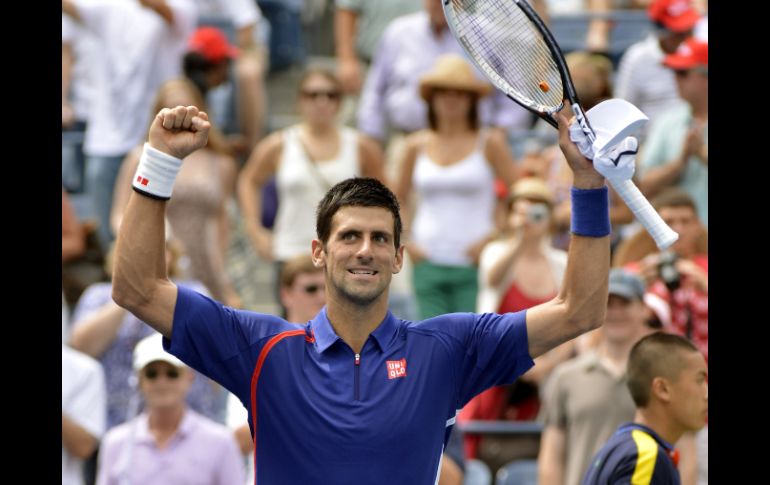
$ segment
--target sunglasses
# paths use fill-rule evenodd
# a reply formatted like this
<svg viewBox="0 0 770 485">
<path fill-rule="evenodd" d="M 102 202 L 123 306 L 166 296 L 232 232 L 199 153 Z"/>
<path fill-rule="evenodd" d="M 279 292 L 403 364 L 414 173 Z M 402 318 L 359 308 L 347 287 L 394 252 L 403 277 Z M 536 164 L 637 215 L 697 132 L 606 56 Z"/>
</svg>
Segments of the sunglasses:
<svg viewBox="0 0 770 485">
<path fill-rule="evenodd" d="M 325 91 L 321 90 L 315 91 L 307 90 L 303 90 L 301 93 L 302 96 L 306 98 L 316 100 L 321 97 L 325 97 L 332 101 L 336 101 L 340 99 L 341 95 L 340 91 Z"/>
<path fill-rule="evenodd" d="M 154 380 L 161 374 L 157 369 L 152 368 L 144 370 L 144 376 L 149 380 Z M 180 373 L 178 369 L 167 369 L 164 373 L 167 378 L 172 380 L 176 379 L 180 377 Z"/>
<path fill-rule="evenodd" d="M 314 294 L 320 290 L 324 290 L 323 289 L 322 285 L 312 284 L 302 287 L 303 291 L 307 294 Z"/>
</svg>

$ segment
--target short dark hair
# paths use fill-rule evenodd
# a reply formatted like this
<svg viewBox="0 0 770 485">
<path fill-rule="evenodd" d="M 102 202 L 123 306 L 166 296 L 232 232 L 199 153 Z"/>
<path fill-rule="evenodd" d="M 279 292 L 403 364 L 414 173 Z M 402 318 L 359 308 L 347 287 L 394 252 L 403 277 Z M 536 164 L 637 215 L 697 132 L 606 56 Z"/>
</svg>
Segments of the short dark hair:
<svg viewBox="0 0 770 485">
<path fill-rule="evenodd" d="M 226 58 L 217 62 L 211 62 L 204 56 L 197 52 L 191 51 L 184 54 L 182 61 L 182 66 L 185 77 L 192 81 L 204 97 L 208 94 L 209 88 L 206 81 L 206 73 L 221 63 L 228 63 L 229 59 Z"/>
<path fill-rule="evenodd" d="M 347 206 L 370 207 L 380 207 L 390 211 L 394 219 L 394 244 L 397 249 L 400 245 L 400 237 L 402 230 L 402 223 L 400 215 L 400 206 L 394 193 L 378 180 L 373 178 L 356 177 L 347 179 L 333 186 L 319 203 L 316 214 L 316 234 L 323 244 L 327 242 L 331 232 L 332 217 L 340 209 Z"/>
<path fill-rule="evenodd" d="M 313 263 L 312 258 L 309 254 L 303 254 L 294 257 L 285 262 L 281 268 L 279 281 L 281 287 L 291 287 L 299 274 L 312 274 L 322 272 L 323 268 L 316 267 Z"/>
<path fill-rule="evenodd" d="M 687 192 L 680 188 L 676 187 L 670 187 L 665 189 L 652 199 L 651 203 L 656 210 L 666 207 L 690 207 L 695 214 L 698 213 L 696 205 L 693 199 Z"/>
<path fill-rule="evenodd" d="M 656 377 L 663 377 L 674 380 L 684 366 L 683 356 L 688 352 L 699 352 L 696 346 L 687 339 L 681 336 L 658 331 L 646 336 L 638 341 L 632 348 L 629 358 L 627 370 L 627 385 L 636 406 L 640 408 L 646 407 L 650 401 L 652 381 Z"/>
</svg>

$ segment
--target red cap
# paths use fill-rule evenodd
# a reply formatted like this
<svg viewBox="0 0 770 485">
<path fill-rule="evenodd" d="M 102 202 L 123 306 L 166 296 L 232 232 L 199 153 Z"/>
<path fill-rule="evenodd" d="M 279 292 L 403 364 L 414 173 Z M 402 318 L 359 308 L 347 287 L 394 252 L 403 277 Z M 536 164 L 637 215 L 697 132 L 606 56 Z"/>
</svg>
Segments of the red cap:
<svg viewBox="0 0 770 485">
<path fill-rule="evenodd" d="M 192 34 L 188 41 L 188 47 L 189 51 L 196 52 L 200 54 L 210 62 L 215 63 L 227 58 L 234 58 L 238 56 L 239 50 L 235 47 L 230 45 L 225 35 L 219 29 L 212 27 L 201 27 Z"/>
<path fill-rule="evenodd" d="M 675 53 L 667 55 L 664 59 L 663 64 L 671 69 L 680 70 L 689 70 L 698 67 L 708 67 L 708 43 L 697 39 L 694 37 L 690 37 L 682 42 Z"/>
<path fill-rule="evenodd" d="M 685 32 L 693 28 L 700 18 L 700 14 L 692 5 L 690 0 L 654 0 L 650 5 L 648 12 L 649 16 L 653 21 L 661 23 L 668 30 L 674 32 Z"/>
</svg>

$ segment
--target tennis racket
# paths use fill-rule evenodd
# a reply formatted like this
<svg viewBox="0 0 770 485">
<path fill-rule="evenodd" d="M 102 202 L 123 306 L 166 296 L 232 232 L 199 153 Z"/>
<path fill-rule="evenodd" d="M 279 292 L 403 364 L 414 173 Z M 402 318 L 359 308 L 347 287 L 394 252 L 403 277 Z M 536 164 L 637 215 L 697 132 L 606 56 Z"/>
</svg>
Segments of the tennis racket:
<svg viewBox="0 0 770 485">
<path fill-rule="evenodd" d="M 474 63 L 489 80 L 493 84 L 515 102 L 533 112 L 553 126 L 559 126 L 552 115 L 563 108 L 565 98 L 569 101 L 577 122 L 591 143 L 595 142 L 596 136 L 580 105 L 568 68 L 557 42 L 542 20 L 525 0 L 441 0 L 450 30 Z M 678 239 L 678 234 L 667 225 L 631 180 L 608 180 L 616 191 L 653 238 L 660 249 L 666 249 Z"/>
</svg>

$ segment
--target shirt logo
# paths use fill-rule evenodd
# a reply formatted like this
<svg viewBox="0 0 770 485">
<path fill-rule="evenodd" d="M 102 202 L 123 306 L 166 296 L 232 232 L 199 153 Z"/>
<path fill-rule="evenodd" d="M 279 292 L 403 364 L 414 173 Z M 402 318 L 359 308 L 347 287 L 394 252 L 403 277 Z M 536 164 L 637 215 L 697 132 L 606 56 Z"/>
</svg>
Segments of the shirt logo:
<svg viewBox="0 0 770 485">
<path fill-rule="evenodd" d="M 407 363 L 405 359 L 394 361 L 386 361 L 386 367 L 388 375 L 388 379 L 393 379 L 405 377 L 407 375 L 406 370 Z"/>
<path fill-rule="evenodd" d="M 149 180 L 141 176 L 137 176 L 137 183 L 138 181 L 141 185 L 145 186 L 148 184 Z"/>
</svg>

